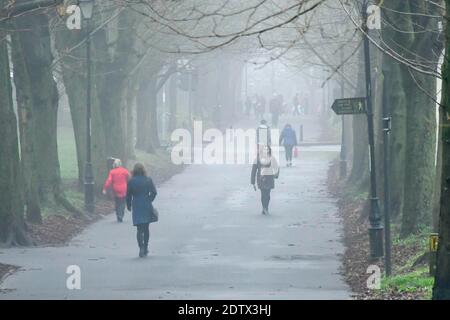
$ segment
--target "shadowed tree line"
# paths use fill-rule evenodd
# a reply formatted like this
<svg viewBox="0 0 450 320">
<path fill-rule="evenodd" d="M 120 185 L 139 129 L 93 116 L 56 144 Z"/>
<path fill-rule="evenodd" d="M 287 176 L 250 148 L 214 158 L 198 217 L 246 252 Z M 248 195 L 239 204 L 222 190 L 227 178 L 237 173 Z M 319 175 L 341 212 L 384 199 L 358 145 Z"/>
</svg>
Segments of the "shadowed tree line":
<svg viewBox="0 0 450 320">
<path fill-rule="evenodd" d="M 58 155 L 57 132 L 57 119 L 61 93 L 67 95 L 75 139 L 78 170 L 78 186 L 83 188 L 86 153 L 86 50 L 87 24 L 83 20 L 81 30 L 69 30 L 66 25 L 67 15 L 60 16 L 54 6 L 24 13 L 1 21 L 2 31 L 0 56 L 1 60 L 1 135 L 1 164 L 2 198 L 5 205 L 0 211 L 0 244 L 5 245 L 31 245 L 27 232 L 27 222 L 42 223 L 42 208 L 47 207 L 61 207 L 78 217 L 85 217 L 84 210 L 73 205 L 66 197 L 62 183 Z M 158 43 L 164 42 L 164 34 L 159 32 L 157 23 L 150 23 L 134 9 L 116 1 L 96 1 L 91 25 L 92 87 L 92 162 L 95 174 L 96 192 L 100 193 L 102 184 L 107 174 L 106 160 L 108 156 L 119 158 L 126 164 L 128 159 L 135 159 L 135 148 L 152 153 L 161 148 L 160 134 L 161 116 L 161 95 L 164 91 L 169 105 L 168 134 L 177 127 L 184 126 L 190 128 L 192 119 L 210 119 L 214 124 L 217 105 L 228 105 L 221 118 L 231 123 L 240 110 L 233 108 L 242 89 L 230 85 L 241 83 L 231 81 L 242 74 L 243 64 L 233 62 L 235 57 L 223 54 L 221 60 L 190 56 L 184 53 L 165 52 L 158 49 Z M 187 61 L 198 75 L 189 92 L 181 84 L 182 78 L 187 76 L 189 81 L 193 82 L 192 74 L 186 72 L 186 62 L 179 61 Z M 178 107 L 187 105 L 186 101 L 181 101 L 177 96 L 185 97 L 190 95 L 193 107 L 192 115 L 187 115 Z M 212 92 L 208 96 L 197 94 L 201 91 Z M 17 4 L 26 3 L 26 0 L 18 0 Z M 77 2 L 67 1 L 64 6 Z M 0 6 L 4 7 L 8 4 L 2 1 Z"/>
</svg>

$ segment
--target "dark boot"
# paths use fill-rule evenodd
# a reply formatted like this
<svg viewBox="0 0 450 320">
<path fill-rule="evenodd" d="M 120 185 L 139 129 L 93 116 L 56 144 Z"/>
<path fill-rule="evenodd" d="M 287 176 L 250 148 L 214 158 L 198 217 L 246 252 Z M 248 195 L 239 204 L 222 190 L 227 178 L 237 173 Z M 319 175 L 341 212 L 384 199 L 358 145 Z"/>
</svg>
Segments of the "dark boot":
<svg viewBox="0 0 450 320">
<path fill-rule="evenodd" d="M 144 255 L 147 256 L 149 252 L 148 247 L 148 241 L 147 243 L 144 239 L 143 247 L 144 251 Z"/>
<path fill-rule="evenodd" d="M 145 249 L 144 247 L 140 247 L 139 256 L 141 258 L 145 256 L 146 254 Z"/>
</svg>

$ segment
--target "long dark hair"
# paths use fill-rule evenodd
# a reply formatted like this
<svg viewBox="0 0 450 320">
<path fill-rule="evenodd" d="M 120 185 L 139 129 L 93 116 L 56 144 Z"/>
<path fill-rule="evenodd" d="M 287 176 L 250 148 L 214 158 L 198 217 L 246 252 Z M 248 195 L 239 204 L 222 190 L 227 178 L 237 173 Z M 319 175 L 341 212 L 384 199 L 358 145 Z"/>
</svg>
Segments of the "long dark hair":
<svg viewBox="0 0 450 320">
<path fill-rule="evenodd" d="M 144 165 L 141 163 L 136 163 L 133 169 L 132 174 L 134 176 L 146 176 L 146 171 Z"/>
<path fill-rule="evenodd" d="M 265 150 L 263 149 L 267 148 L 267 154 L 268 156 L 272 156 L 272 150 L 270 146 L 268 145 L 264 145 L 262 148 L 257 151 L 259 156 L 260 154 L 261 156 L 261 153 Z"/>
</svg>

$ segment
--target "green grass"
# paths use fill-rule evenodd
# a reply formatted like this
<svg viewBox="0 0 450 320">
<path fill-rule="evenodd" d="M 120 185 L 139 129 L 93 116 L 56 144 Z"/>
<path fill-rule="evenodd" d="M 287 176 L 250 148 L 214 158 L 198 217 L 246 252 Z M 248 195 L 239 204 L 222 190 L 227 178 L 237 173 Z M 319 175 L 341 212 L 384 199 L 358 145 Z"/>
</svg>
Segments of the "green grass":
<svg viewBox="0 0 450 320">
<path fill-rule="evenodd" d="M 57 138 L 58 144 L 58 154 L 60 166 L 60 173 L 64 188 L 64 193 L 67 199 L 77 208 L 83 208 L 84 204 L 84 194 L 73 187 L 78 178 L 78 168 L 75 141 L 73 130 L 71 128 L 63 127 L 58 127 L 58 134 Z M 59 206 L 52 200 L 42 204 L 41 211 L 43 218 L 47 217 L 54 214 L 68 216 L 71 214 Z M 68 184 L 71 187 L 67 187 Z"/>
<path fill-rule="evenodd" d="M 385 291 L 395 290 L 399 292 L 406 293 L 412 293 L 420 291 L 425 292 L 425 299 L 431 299 L 433 283 L 434 283 L 434 278 L 429 276 L 428 269 L 427 267 L 423 267 L 411 272 L 382 279 L 381 285 L 381 289 Z"/>
<path fill-rule="evenodd" d="M 84 206 L 84 193 L 80 192 L 76 189 L 72 188 L 66 188 L 65 190 L 65 194 L 67 198 L 72 204 L 78 208 L 83 208 Z"/>
<path fill-rule="evenodd" d="M 78 168 L 76 150 L 75 140 L 72 128 L 62 127 L 58 127 L 58 153 L 60 165 L 61 175 L 63 182 L 77 181 L 78 177 Z M 151 166 L 151 168 L 165 168 L 170 162 L 170 154 L 169 154 L 163 150 L 157 150 L 153 155 L 136 149 L 135 153 L 138 161 Z M 66 190 L 66 194 L 70 200 L 78 200 L 80 197 L 79 193 L 74 190 Z M 128 167 L 130 168 L 134 165 L 135 161 L 129 161 Z"/>
<path fill-rule="evenodd" d="M 393 290 L 402 293 L 413 293 L 422 292 L 424 299 L 431 299 L 434 280 L 434 278 L 429 275 L 429 267 L 422 265 L 413 268 L 414 263 L 428 252 L 428 248 L 429 234 L 431 230 L 430 227 L 422 226 L 417 234 L 413 234 L 404 239 L 399 237 L 400 228 L 399 224 L 393 224 L 393 246 L 399 248 L 396 250 L 402 250 L 405 248 L 411 247 L 416 249 L 412 255 L 407 258 L 402 265 L 394 266 L 395 276 L 384 278 L 382 281 L 382 290 L 389 291 Z"/>
<path fill-rule="evenodd" d="M 393 245 L 400 245 L 409 246 L 415 244 L 419 242 L 421 246 L 425 249 L 427 248 L 428 244 L 428 236 L 430 232 L 426 230 L 423 230 L 419 232 L 421 233 L 411 235 L 406 238 L 400 238 L 399 234 L 395 231 L 395 236 L 393 240 Z"/>
<path fill-rule="evenodd" d="M 405 238 L 400 238 L 401 228 L 401 222 L 398 217 L 391 223 L 391 228 L 393 252 L 393 276 L 383 278 L 381 282 L 381 296 L 402 297 L 401 293 L 418 294 L 413 296 L 425 299 L 431 299 L 434 280 L 429 274 L 429 267 L 424 259 L 428 256 L 424 255 L 428 252 L 429 236 L 433 229 L 427 224 L 419 224 L 417 232 Z M 342 196 L 351 201 L 365 200 L 368 199 L 368 191 L 366 191 L 358 185 L 348 185 L 343 184 L 342 187 L 343 192 Z M 374 298 L 380 298 L 377 294 Z M 415 266 L 417 262 L 421 263 Z"/>
<path fill-rule="evenodd" d="M 78 169 L 75 140 L 73 130 L 67 127 L 58 127 L 58 153 L 60 165 L 61 177 L 65 184 L 77 181 L 78 177 Z M 135 150 L 137 161 L 142 162 L 151 169 L 165 168 L 171 163 L 170 154 L 161 149 L 156 151 L 153 155 L 139 150 Z M 78 191 L 66 187 L 65 193 L 69 200 L 74 201 L 75 204 L 82 196 Z M 132 161 L 130 160 L 128 164 L 128 168 L 131 169 L 136 161 Z"/>
<path fill-rule="evenodd" d="M 69 128 L 63 127 L 58 127 L 58 152 L 59 160 L 60 164 L 61 176 L 63 180 L 74 180 L 78 179 L 78 166 L 77 161 L 75 140 L 73 130 Z"/>
</svg>

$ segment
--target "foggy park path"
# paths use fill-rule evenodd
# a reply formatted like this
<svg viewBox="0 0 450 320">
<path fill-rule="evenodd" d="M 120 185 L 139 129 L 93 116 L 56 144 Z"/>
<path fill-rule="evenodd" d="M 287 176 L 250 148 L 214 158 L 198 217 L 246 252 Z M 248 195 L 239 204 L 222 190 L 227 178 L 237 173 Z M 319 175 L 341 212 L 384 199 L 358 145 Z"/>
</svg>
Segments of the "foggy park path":
<svg viewBox="0 0 450 320">
<path fill-rule="evenodd" d="M 126 213 L 124 224 L 115 223 L 115 215 L 110 215 L 89 227 L 66 247 L 22 248 L 0 249 L 1 262 L 20 266 L 23 268 L 7 278 L 0 287 L 6 293 L 0 293 L 0 299 L 268 299 L 348 299 L 351 293 L 339 273 L 341 264 L 340 257 L 344 249 L 341 239 L 341 226 L 337 217 L 335 200 L 327 193 L 326 176 L 330 160 L 337 156 L 338 146 L 302 147 L 294 168 L 286 168 L 282 160 L 280 177 L 272 194 L 269 217 L 261 214 L 259 196 L 250 185 L 250 165 L 228 165 L 218 166 L 192 165 L 159 187 L 159 193 L 154 205 L 160 210 L 160 222 L 150 226 L 150 253 L 147 258 L 139 259 L 135 236 L 135 228 L 131 226 L 130 212 Z M 66 267 L 77 264 L 81 269 L 81 290 L 67 290 L 66 285 Z"/>
</svg>

